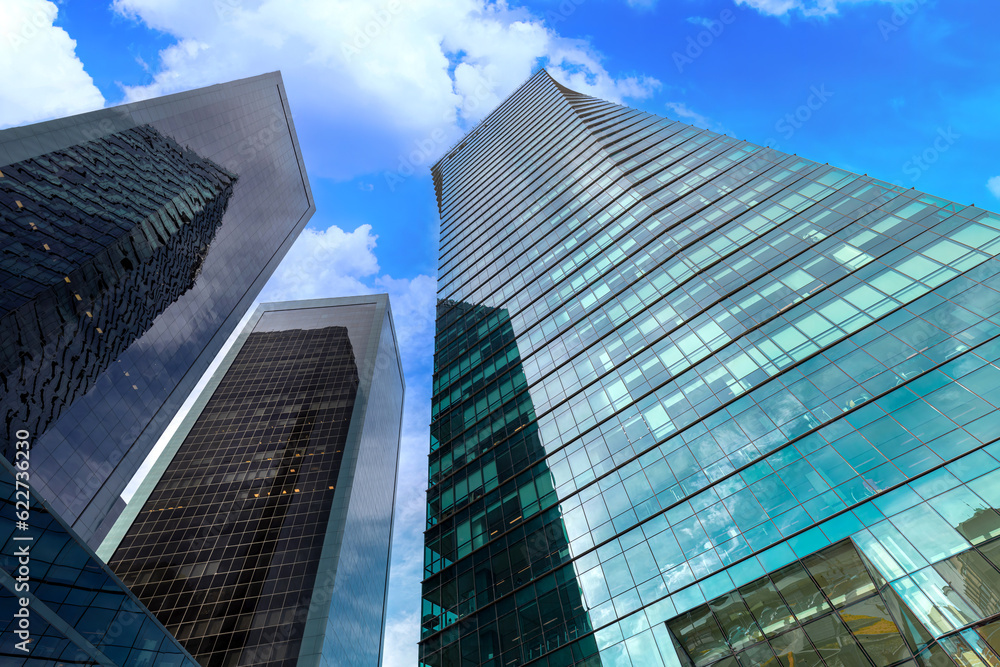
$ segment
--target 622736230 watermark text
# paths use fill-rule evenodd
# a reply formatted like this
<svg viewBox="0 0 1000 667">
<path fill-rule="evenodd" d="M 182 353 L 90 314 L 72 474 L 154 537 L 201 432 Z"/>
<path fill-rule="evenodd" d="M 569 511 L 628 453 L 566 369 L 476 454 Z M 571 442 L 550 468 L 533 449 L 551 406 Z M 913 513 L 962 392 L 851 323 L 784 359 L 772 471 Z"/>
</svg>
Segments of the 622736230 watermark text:
<svg viewBox="0 0 1000 667">
<path fill-rule="evenodd" d="M 15 593 L 30 593 L 30 542 L 34 539 L 29 535 L 19 534 L 28 531 L 30 516 L 30 462 L 30 433 L 22 429 L 16 432 L 15 453 L 15 524 L 16 530 L 12 538 L 12 545 L 18 564 L 15 579 Z M 21 596 L 17 600 L 17 608 L 14 614 L 14 632 L 20 641 L 15 643 L 16 649 L 26 653 L 30 652 L 31 637 L 30 632 L 30 598 Z"/>
</svg>

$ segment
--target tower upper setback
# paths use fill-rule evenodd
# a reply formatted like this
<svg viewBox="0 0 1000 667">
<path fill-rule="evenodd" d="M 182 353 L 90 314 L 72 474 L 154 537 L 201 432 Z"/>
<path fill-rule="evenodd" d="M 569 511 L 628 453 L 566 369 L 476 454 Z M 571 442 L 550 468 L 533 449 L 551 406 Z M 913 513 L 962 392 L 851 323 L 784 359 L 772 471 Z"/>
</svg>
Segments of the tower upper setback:
<svg viewBox="0 0 1000 667">
<path fill-rule="evenodd" d="M 1000 366 L 1000 216 L 570 91 L 540 69 L 433 167 L 441 231 L 420 661 L 427 667 L 540 665 L 693 666 L 1000 664 Z"/>
<path fill-rule="evenodd" d="M 121 492 L 315 210 L 280 74 L 274 73 L 0 132 L 0 430 L 4 435 L 4 456 L 13 461 L 14 432 L 27 429 L 32 435 L 32 485 L 90 546 L 96 546 L 122 507 Z"/>
</svg>

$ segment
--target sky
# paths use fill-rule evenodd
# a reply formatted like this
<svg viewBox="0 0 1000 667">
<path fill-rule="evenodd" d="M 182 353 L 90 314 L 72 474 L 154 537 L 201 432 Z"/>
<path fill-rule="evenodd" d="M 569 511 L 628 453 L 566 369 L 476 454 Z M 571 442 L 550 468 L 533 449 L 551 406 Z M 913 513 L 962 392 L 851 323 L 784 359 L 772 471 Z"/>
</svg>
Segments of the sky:
<svg viewBox="0 0 1000 667">
<path fill-rule="evenodd" d="M 416 666 L 432 364 L 438 222 L 429 166 L 534 71 L 543 65 L 560 82 L 575 90 L 967 204 L 1000 210 L 1000 40 L 995 39 L 1000 5 L 990 0 L 547 0 L 494 2 L 483 0 L 77 0 L 0 0 L 0 129 L 273 71 L 281 70 L 318 210 L 261 295 L 261 301 L 389 292 L 400 344 L 407 389 L 383 667 Z"/>
</svg>

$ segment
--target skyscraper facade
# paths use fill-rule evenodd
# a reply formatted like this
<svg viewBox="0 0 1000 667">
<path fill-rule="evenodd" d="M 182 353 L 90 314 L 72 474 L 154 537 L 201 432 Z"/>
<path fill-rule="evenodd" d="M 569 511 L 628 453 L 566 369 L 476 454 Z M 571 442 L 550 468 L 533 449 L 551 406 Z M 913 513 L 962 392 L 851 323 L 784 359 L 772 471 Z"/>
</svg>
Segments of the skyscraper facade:
<svg viewBox="0 0 1000 667">
<path fill-rule="evenodd" d="M 404 386 L 387 295 L 266 304 L 258 309 L 98 551 L 138 597 L 205 667 L 354 665 L 376 667 L 380 664 Z"/>
<path fill-rule="evenodd" d="M 1000 665 L 1000 365 L 1000 216 L 576 93 L 537 72 L 433 167 L 442 225 L 420 659 L 426 667 L 540 665 L 695 666 L 806 665 Z"/>
<path fill-rule="evenodd" d="M 112 572 L 41 499 L 26 492 L 19 469 L 0 459 L 0 541 L 5 547 L 0 554 L 0 663 L 7 667 L 50 667 L 54 665 L 113 665 L 123 667 L 199 667 L 195 660 Z M 14 521 L 17 515 L 24 517 L 24 521 Z"/>
<path fill-rule="evenodd" d="M 96 546 L 121 507 L 120 494 L 192 388 L 228 337 L 315 209 L 279 73 L 271 74 L 0 132 L 0 392 L 4 456 L 13 462 L 14 432 L 26 429 L 33 437 L 33 486 L 83 539 Z"/>
</svg>

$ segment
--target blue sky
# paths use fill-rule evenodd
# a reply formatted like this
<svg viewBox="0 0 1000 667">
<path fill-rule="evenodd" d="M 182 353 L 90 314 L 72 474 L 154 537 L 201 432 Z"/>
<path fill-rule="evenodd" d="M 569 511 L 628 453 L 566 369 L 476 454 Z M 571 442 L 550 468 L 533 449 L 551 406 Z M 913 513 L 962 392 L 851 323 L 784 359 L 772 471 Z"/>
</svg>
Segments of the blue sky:
<svg viewBox="0 0 1000 667">
<path fill-rule="evenodd" d="M 386 647 L 385 667 L 416 665 L 421 565 L 438 220 L 428 165 L 541 64 L 570 88 L 958 201 L 1000 210 L 1000 42 L 994 34 L 1000 7 L 984 0 L 541 0 L 501 3 L 478 0 L 117 0 L 113 3 L 90 0 L 0 0 L 0 128 L 281 69 L 317 203 L 317 214 L 265 290 L 264 299 L 306 298 L 388 290 L 401 340 L 408 390 Z"/>
</svg>

